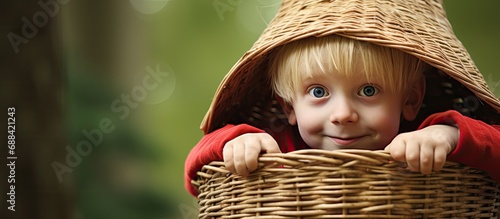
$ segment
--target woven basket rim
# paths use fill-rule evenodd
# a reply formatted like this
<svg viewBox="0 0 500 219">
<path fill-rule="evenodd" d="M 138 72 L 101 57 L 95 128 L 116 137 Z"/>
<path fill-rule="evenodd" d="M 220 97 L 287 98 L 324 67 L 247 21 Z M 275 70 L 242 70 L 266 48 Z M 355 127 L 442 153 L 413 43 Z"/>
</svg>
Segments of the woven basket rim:
<svg viewBox="0 0 500 219">
<path fill-rule="evenodd" d="M 393 162 L 388 152 L 355 149 L 332 151 L 313 149 L 307 149 L 287 153 L 263 154 L 259 159 L 259 169 L 246 177 L 234 175 L 225 169 L 223 162 L 213 162 L 198 172 L 198 178 L 192 183 L 199 188 L 200 219 L 211 218 L 410 218 L 485 217 L 492 218 L 497 215 L 500 207 L 500 185 L 485 177 L 484 172 L 453 162 L 447 162 L 442 170 L 426 175 L 408 171 L 397 162 Z"/>
<path fill-rule="evenodd" d="M 298 164 L 290 161 L 291 160 L 306 159 L 313 159 L 322 162 L 330 163 L 333 165 L 337 165 L 341 163 L 336 161 L 336 159 L 349 160 L 357 160 L 365 162 L 375 166 L 390 163 L 397 163 L 402 168 L 406 168 L 406 163 L 395 160 L 390 154 L 391 153 L 384 150 L 349 149 L 330 150 L 318 149 L 303 149 L 284 153 L 267 153 L 261 154 L 258 158 L 259 168 L 272 163 L 277 163 L 278 165 L 287 164 L 292 166 Z M 460 168 L 475 169 L 453 161 L 446 160 L 444 166 L 452 166 L 455 168 Z M 208 164 L 203 166 L 201 172 L 207 169 L 211 169 L 211 166 L 224 166 L 224 161 L 212 161 Z M 414 173 L 417 174 L 424 175 L 426 174 Z M 230 173 L 227 169 L 225 172 Z"/>
</svg>

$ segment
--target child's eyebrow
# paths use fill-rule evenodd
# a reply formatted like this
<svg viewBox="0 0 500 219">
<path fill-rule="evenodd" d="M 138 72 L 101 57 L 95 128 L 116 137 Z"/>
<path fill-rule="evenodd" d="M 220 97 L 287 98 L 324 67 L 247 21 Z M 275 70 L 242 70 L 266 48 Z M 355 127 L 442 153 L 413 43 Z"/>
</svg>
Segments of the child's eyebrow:
<svg viewBox="0 0 500 219">
<path fill-rule="evenodd" d="M 303 78 L 303 79 L 296 82 L 294 88 L 295 92 L 304 92 L 312 85 L 319 84 L 323 84 L 324 80 L 322 80 L 317 77 L 305 77 L 307 78 Z"/>
<path fill-rule="evenodd" d="M 319 81 L 327 80 L 329 77 L 329 75 L 324 73 L 320 73 L 315 71 L 311 73 L 308 75 L 304 75 L 307 73 L 303 73 L 301 77 L 299 77 L 300 79 L 299 84 L 302 83 L 313 83 Z"/>
</svg>

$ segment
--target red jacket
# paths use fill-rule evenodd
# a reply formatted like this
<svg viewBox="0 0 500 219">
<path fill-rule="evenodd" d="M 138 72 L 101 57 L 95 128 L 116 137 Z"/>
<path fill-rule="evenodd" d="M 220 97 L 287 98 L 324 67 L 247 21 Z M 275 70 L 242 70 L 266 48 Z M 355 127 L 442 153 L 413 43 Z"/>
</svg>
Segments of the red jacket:
<svg viewBox="0 0 500 219">
<path fill-rule="evenodd" d="M 422 122 L 418 129 L 437 124 L 457 124 L 460 134 L 458 145 L 454 151 L 448 155 L 448 160 L 465 164 L 465 165 L 486 171 L 494 180 L 500 183 L 500 125 L 489 125 L 481 121 L 472 119 L 462 115 L 456 111 L 447 111 L 442 113 L 437 113 L 430 116 Z M 185 171 L 184 175 L 186 188 L 190 194 L 197 197 L 198 191 L 191 185 L 191 180 L 195 178 L 197 173 L 204 165 L 208 164 L 212 161 L 223 161 L 223 148 L 225 143 L 240 135 L 247 133 L 262 133 L 266 131 L 244 124 L 239 125 L 227 125 L 204 136 L 196 146 L 192 149 L 187 158 L 185 164 Z M 281 151 L 285 153 L 295 150 L 309 148 L 301 139 L 296 137 L 299 133 L 289 134 L 292 132 L 279 132 L 283 134 L 275 133 L 270 133 L 276 140 L 280 146 Z"/>
</svg>

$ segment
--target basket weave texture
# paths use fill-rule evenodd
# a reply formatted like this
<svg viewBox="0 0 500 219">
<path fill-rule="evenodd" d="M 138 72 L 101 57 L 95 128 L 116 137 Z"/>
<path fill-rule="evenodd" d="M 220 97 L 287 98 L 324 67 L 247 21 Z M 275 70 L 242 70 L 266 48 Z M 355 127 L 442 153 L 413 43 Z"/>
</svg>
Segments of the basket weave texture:
<svg viewBox="0 0 500 219">
<path fill-rule="evenodd" d="M 425 175 L 407 170 L 405 164 L 392 160 L 390 155 L 384 151 L 350 150 L 327 151 L 323 150 L 308 149 L 282 154 L 263 154 L 259 159 L 259 169 L 246 177 L 235 175 L 226 170 L 223 162 L 213 162 L 202 169 L 193 183 L 199 189 L 200 219 L 213 218 L 288 218 L 292 219 L 307 218 L 497 218 L 500 206 L 500 186 L 488 177 L 484 172 L 453 162 L 447 162 L 442 170 Z"/>
</svg>

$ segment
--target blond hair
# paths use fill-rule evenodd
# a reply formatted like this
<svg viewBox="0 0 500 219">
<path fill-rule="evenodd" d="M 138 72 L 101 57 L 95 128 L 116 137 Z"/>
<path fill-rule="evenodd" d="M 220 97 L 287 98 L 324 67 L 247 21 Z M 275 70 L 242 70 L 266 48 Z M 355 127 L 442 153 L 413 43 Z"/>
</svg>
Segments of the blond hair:
<svg viewBox="0 0 500 219">
<path fill-rule="evenodd" d="M 360 73 L 366 77 L 367 81 L 370 82 L 375 78 L 383 83 L 380 85 L 392 92 L 408 92 L 407 88 L 417 81 L 430 66 L 416 57 L 395 49 L 381 46 L 336 35 L 332 35 L 318 38 L 314 37 L 292 42 L 277 49 L 273 54 L 270 60 L 270 78 L 273 89 L 273 91 L 287 103 L 292 103 L 294 96 L 301 85 L 301 81 L 319 74 L 325 75 L 334 73 L 334 72 L 346 77 L 352 77 Z M 360 72 L 354 66 L 359 63 L 362 68 Z"/>
</svg>

